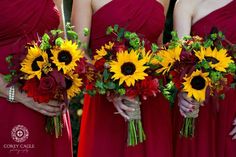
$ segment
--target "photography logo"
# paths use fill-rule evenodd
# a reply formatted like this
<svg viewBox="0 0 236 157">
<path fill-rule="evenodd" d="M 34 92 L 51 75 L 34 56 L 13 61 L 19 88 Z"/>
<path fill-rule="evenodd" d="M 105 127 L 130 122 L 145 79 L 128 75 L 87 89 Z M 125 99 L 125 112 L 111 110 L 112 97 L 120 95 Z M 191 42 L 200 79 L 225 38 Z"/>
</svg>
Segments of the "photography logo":
<svg viewBox="0 0 236 157">
<path fill-rule="evenodd" d="M 14 141 L 18 143 L 22 143 L 26 141 L 27 140 L 29 136 L 29 132 L 27 128 L 25 126 L 21 125 L 18 125 L 14 127 L 13 128 L 11 131 L 11 136 Z"/>
</svg>

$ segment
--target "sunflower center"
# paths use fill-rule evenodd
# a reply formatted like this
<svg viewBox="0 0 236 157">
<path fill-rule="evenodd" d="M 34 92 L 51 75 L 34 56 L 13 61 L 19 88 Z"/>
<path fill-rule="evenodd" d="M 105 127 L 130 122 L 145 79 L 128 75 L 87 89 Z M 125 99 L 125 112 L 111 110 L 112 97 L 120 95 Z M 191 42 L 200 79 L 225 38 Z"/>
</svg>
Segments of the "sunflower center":
<svg viewBox="0 0 236 157">
<path fill-rule="evenodd" d="M 68 51 L 63 50 L 59 52 L 58 57 L 59 62 L 64 62 L 65 64 L 66 65 L 70 64 L 72 60 L 72 57 L 69 51 Z"/>
<path fill-rule="evenodd" d="M 65 78 L 66 88 L 66 90 L 70 89 L 73 83 L 73 81 L 69 79 Z"/>
<path fill-rule="evenodd" d="M 193 89 L 200 90 L 204 89 L 205 85 L 205 81 L 206 82 L 204 78 L 201 76 L 197 76 L 193 77 L 193 79 L 191 81 L 191 85 Z"/>
<path fill-rule="evenodd" d="M 36 71 L 40 70 L 40 69 L 37 63 L 39 61 L 43 61 L 43 57 L 42 56 L 38 56 L 40 57 L 35 58 L 31 65 L 32 71 Z"/>
<path fill-rule="evenodd" d="M 205 58 L 207 61 L 213 63 L 211 64 L 215 64 L 219 63 L 219 60 L 215 59 L 217 58 L 211 57 L 205 57 Z"/>
<path fill-rule="evenodd" d="M 136 68 L 134 64 L 130 62 L 128 62 L 124 63 L 121 67 L 121 70 L 122 74 L 126 75 L 130 75 L 134 74 L 134 73 L 136 70 Z"/>
</svg>

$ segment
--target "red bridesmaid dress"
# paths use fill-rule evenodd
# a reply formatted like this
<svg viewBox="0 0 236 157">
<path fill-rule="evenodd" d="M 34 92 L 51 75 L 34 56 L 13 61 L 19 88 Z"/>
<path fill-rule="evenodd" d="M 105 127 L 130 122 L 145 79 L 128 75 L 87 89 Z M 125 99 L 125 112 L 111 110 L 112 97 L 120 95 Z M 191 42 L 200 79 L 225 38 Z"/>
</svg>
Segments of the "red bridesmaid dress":
<svg viewBox="0 0 236 157">
<path fill-rule="evenodd" d="M 199 116 L 197 120 L 196 127 L 195 137 L 191 139 L 187 139 L 176 136 L 176 149 L 175 151 L 176 157 L 236 157 L 236 140 L 233 141 L 231 136 L 228 135 L 233 127 L 232 125 L 233 121 L 236 116 L 236 103 L 235 99 L 236 93 L 235 88 L 225 92 L 226 96 L 225 99 L 219 101 L 220 106 L 218 111 L 215 101 L 211 100 L 204 106 L 200 108 Z M 207 35 L 211 32 L 213 28 L 217 28 L 218 30 L 223 32 L 228 40 L 233 43 L 236 43 L 236 32 L 235 28 L 236 20 L 236 0 L 233 1 L 222 7 L 212 12 L 198 21 L 193 25 L 191 30 L 193 35 L 198 35 L 203 37 Z M 180 133 L 179 132 L 182 117 L 178 114 L 175 119 L 178 124 L 176 134 Z"/>
<path fill-rule="evenodd" d="M 1 128 L 0 139 L 0 156 L 3 157 L 72 157 L 72 147 L 70 123 L 68 113 L 63 116 L 64 121 L 63 136 L 57 139 L 53 135 L 49 135 L 45 130 L 45 116 L 35 111 L 30 109 L 19 103 L 10 103 L 4 98 L 0 98 L 0 124 Z M 0 73 L 3 74 L 9 73 L 7 64 L 4 58 L 13 53 L 20 53 L 25 44 L 30 41 L 36 39 L 37 34 L 41 35 L 46 31 L 57 28 L 59 24 L 59 13 L 55 6 L 53 0 L 16 0 L 12 1 L 6 0 L 0 0 L 0 6 L 1 10 L 0 15 L 1 18 L 0 23 Z"/>
<path fill-rule="evenodd" d="M 79 140 L 78 157 L 172 157 L 172 134 L 170 105 L 160 93 L 157 97 L 148 99 L 147 101 L 143 101 L 141 107 L 143 125 L 147 138 L 145 142 L 134 147 L 127 147 L 127 124 L 123 118 L 119 115 L 115 114 L 116 110 L 113 105 L 113 104 L 107 101 L 106 97 L 98 95 L 94 97 L 85 96 L 84 109 Z M 113 0 L 94 13 L 92 17 L 92 23 L 90 44 L 93 52 L 108 41 L 112 39 L 111 37 L 105 35 L 106 29 L 108 26 L 116 24 L 129 30 L 145 36 L 149 40 L 155 43 L 163 30 L 165 21 L 164 8 L 160 3 L 155 0 Z"/>
</svg>

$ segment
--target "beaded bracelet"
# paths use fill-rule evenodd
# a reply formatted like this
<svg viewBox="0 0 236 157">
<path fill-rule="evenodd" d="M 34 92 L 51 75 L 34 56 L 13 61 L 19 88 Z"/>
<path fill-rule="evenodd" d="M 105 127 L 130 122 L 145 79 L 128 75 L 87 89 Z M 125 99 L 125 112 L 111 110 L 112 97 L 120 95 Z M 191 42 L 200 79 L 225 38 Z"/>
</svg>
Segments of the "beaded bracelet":
<svg viewBox="0 0 236 157">
<path fill-rule="evenodd" d="M 8 91 L 8 101 L 12 103 L 15 103 L 15 87 L 13 86 L 11 86 Z"/>
</svg>

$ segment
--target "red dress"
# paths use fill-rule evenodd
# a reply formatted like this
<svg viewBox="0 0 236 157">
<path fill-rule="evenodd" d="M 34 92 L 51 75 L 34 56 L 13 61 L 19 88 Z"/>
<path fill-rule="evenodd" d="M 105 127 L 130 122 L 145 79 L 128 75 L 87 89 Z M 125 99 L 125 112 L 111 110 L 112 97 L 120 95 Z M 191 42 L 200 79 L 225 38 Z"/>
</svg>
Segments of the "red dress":
<svg viewBox="0 0 236 157">
<path fill-rule="evenodd" d="M 172 157 L 172 136 L 171 117 L 169 104 L 160 93 L 157 97 L 148 99 L 147 101 L 143 101 L 141 107 L 143 125 L 147 138 L 145 142 L 135 147 L 127 147 L 127 124 L 123 118 L 119 115 L 115 114 L 116 110 L 112 103 L 108 102 L 105 96 L 98 95 L 94 97 L 85 96 L 84 109 L 79 140 L 78 157 Z M 114 0 L 104 6 L 95 13 L 92 18 L 91 39 L 91 47 L 93 51 L 111 39 L 111 37 L 105 35 L 106 29 L 108 26 L 116 24 L 127 29 L 127 30 L 136 32 L 143 35 L 152 42 L 156 42 L 164 27 L 165 18 L 163 6 L 155 0 Z"/>
<path fill-rule="evenodd" d="M 64 123 L 63 136 L 57 139 L 53 135 L 49 135 L 45 130 L 45 116 L 35 111 L 28 108 L 22 104 L 18 103 L 13 104 L 8 102 L 5 98 L 0 98 L 0 124 L 1 128 L 0 139 L 0 156 L 3 157 L 72 157 L 72 151 L 71 132 L 69 118 L 68 114 L 63 115 Z M 12 1 L 4 0 L 0 0 L 0 18 L 1 16 L 0 25 L 0 73 L 3 74 L 9 73 L 7 64 L 5 61 L 5 57 L 13 53 L 19 53 L 27 42 L 31 41 L 36 38 L 37 34 L 42 35 L 45 31 L 57 28 L 59 23 L 59 13 L 52 0 L 16 0 Z"/>
<path fill-rule="evenodd" d="M 203 107 L 200 108 L 200 113 L 196 125 L 196 129 L 195 138 L 191 139 L 187 139 L 181 138 L 177 135 L 176 152 L 175 150 L 176 157 L 236 157 L 236 141 L 233 141 L 231 136 L 228 135 L 232 128 L 233 128 L 232 124 L 234 119 L 236 115 L 236 100 L 235 102 L 236 91 L 232 89 L 226 92 L 226 96 L 224 100 L 219 102 L 220 104 L 218 112 L 217 107 L 215 101 L 211 100 Z M 235 28 L 236 20 L 236 0 L 233 1 L 219 9 L 212 12 L 195 23 L 192 27 L 192 35 L 198 35 L 203 37 L 207 35 L 211 32 L 213 27 L 217 28 L 218 30 L 223 32 L 228 40 L 233 43 L 236 43 L 236 32 Z M 178 114 L 177 118 L 178 120 L 178 127 L 180 128 L 181 121 L 182 117 Z M 179 130 L 178 128 L 176 134 Z"/>
</svg>

